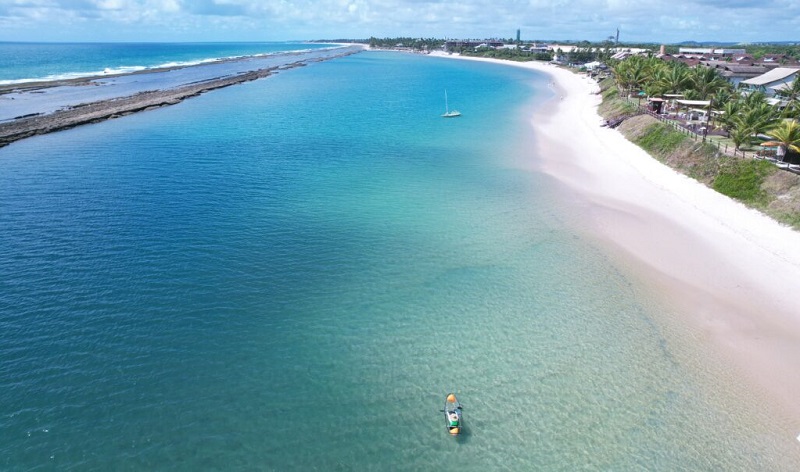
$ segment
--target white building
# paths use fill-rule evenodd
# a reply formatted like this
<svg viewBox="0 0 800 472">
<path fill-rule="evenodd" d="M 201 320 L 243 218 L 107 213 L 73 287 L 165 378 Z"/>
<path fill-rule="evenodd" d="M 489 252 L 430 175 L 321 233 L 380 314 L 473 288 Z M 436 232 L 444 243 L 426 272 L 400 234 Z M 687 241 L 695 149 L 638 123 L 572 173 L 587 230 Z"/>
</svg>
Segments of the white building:
<svg viewBox="0 0 800 472">
<path fill-rule="evenodd" d="M 681 47 L 679 50 L 679 54 L 695 55 L 712 56 L 725 56 L 740 55 L 746 54 L 746 49 L 736 49 L 714 48 L 685 48 Z"/>
<path fill-rule="evenodd" d="M 741 84 L 745 85 L 748 91 L 758 91 L 762 92 L 769 97 L 774 97 L 777 90 L 790 84 L 795 80 L 800 69 L 798 68 L 790 68 L 778 67 L 756 77 L 742 81 Z"/>
</svg>

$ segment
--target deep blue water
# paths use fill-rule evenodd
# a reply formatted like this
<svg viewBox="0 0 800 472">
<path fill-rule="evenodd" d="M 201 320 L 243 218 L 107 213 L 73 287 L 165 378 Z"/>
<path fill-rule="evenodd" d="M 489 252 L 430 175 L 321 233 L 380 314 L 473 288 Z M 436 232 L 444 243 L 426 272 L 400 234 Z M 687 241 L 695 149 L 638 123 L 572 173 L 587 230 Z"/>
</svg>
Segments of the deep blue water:
<svg viewBox="0 0 800 472">
<path fill-rule="evenodd" d="M 730 412 L 729 406 L 680 362 L 657 322 L 664 308 L 643 296 L 633 280 L 571 226 L 570 208 L 552 181 L 518 164 L 537 157 L 528 140 L 530 112 L 550 95 L 544 78 L 522 69 L 393 53 L 363 53 L 288 71 L 263 80 L 215 91 L 173 106 L 19 142 L 0 151 L 0 470 L 783 470 L 792 457 L 763 432 Z M 465 404 L 466 433 L 455 440 L 446 433 L 439 407 L 450 390 Z M 444 120 L 444 89 L 462 118 Z"/>
<path fill-rule="evenodd" d="M 100 75 L 104 73 L 133 71 L 180 64 L 191 64 L 235 57 L 271 54 L 278 52 L 307 50 L 331 47 L 331 45 L 318 43 L 258 42 L 248 43 L 44 43 L 0 42 L 0 84 L 37 79 L 56 79 Z"/>
</svg>

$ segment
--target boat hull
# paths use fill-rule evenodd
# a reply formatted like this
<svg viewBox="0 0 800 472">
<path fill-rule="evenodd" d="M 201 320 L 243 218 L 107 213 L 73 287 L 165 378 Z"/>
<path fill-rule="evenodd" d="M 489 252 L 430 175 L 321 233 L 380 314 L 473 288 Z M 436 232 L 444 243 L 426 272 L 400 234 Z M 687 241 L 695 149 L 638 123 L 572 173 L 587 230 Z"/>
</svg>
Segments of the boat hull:
<svg viewBox="0 0 800 472">
<path fill-rule="evenodd" d="M 455 436 L 461 434 L 463 430 L 462 406 L 453 393 L 447 395 L 445 402 L 445 406 L 443 410 L 445 418 L 445 422 L 448 433 Z"/>
</svg>

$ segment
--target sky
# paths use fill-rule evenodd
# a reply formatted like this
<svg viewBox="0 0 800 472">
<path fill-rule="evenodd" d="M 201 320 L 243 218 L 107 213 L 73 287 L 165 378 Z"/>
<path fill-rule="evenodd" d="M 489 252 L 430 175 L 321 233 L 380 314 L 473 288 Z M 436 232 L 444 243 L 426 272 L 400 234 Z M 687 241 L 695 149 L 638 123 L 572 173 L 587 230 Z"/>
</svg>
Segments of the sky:
<svg viewBox="0 0 800 472">
<path fill-rule="evenodd" d="M 756 42 L 779 41 L 800 41 L 800 0 L 470 0 L 452 1 L 421 0 L 0 0 L 0 41 L 262 41 L 394 37 L 455 38 L 466 39 L 513 38 L 519 28 L 523 40 L 577 40 L 602 41 L 619 32 L 620 42 L 675 43 L 685 41 Z"/>
</svg>

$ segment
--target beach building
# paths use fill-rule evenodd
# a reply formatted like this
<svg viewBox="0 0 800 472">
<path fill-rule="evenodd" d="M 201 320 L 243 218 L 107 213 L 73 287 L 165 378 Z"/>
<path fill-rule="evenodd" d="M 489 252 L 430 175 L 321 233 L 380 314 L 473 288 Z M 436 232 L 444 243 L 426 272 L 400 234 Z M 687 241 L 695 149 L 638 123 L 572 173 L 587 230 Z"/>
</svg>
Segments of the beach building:
<svg viewBox="0 0 800 472">
<path fill-rule="evenodd" d="M 494 48 L 503 47 L 505 43 L 503 41 L 495 40 L 452 40 L 450 41 L 446 41 L 445 46 L 445 50 L 449 52 L 458 52 L 467 49 L 474 49 L 480 47 L 489 47 Z"/>
<path fill-rule="evenodd" d="M 760 65 L 770 68 L 785 67 L 800 67 L 800 62 L 790 56 L 783 54 L 766 54 L 753 63 L 755 64 Z"/>
<path fill-rule="evenodd" d="M 667 54 L 662 44 L 659 53 L 655 56 L 665 61 L 672 61 L 681 62 L 690 67 L 694 67 L 700 63 L 707 62 L 715 63 L 722 62 L 730 63 L 737 57 L 743 57 L 747 55 L 744 49 L 700 48 L 679 48 L 678 54 Z"/>
<path fill-rule="evenodd" d="M 739 64 L 746 65 L 753 65 L 755 61 L 755 60 L 752 55 L 746 54 L 742 54 L 740 55 L 734 55 L 732 58 L 732 62 Z"/>
<path fill-rule="evenodd" d="M 796 78 L 800 68 L 792 68 L 778 67 L 758 76 L 745 80 L 741 81 L 747 92 L 752 92 L 759 91 L 770 97 L 774 97 L 779 89 L 792 83 Z"/>
<path fill-rule="evenodd" d="M 768 69 L 762 66 L 750 65 L 729 64 L 718 67 L 720 74 L 724 77 L 736 88 L 742 81 L 750 79 L 766 73 Z"/>
<path fill-rule="evenodd" d="M 698 64 L 715 69 L 735 87 L 741 82 L 764 74 L 770 70 L 766 66 L 735 62 L 721 61 L 702 61 Z"/>
<path fill-rule="evenodd" d="M 554 50 L 549 46 L 544 44 L 530 43 L 522 49 L 535 53 L 542 53 L 551 52 Z"/>
<path fill-rule="evenodd" d="M 744 49 L 709 48 L 687 48 L 681 47 L 678 54 L 686 57 L 690 56 L 694 56 L 697 58 L 703 58 L 711 60 L 720 60 L 720 58 L 731 57 L 735 55 L 742 55 L 746 54 L 746 50 Z"/>
<path fill-rule="evenodd" d="M 662 54 L 655 56 L 664 61 L 673 62 L 680 62 L 685 64 L 689 67 L 694 67 L 701 63 L 701 59 L 687 57 L 680 55 Z"/>
</svg>

